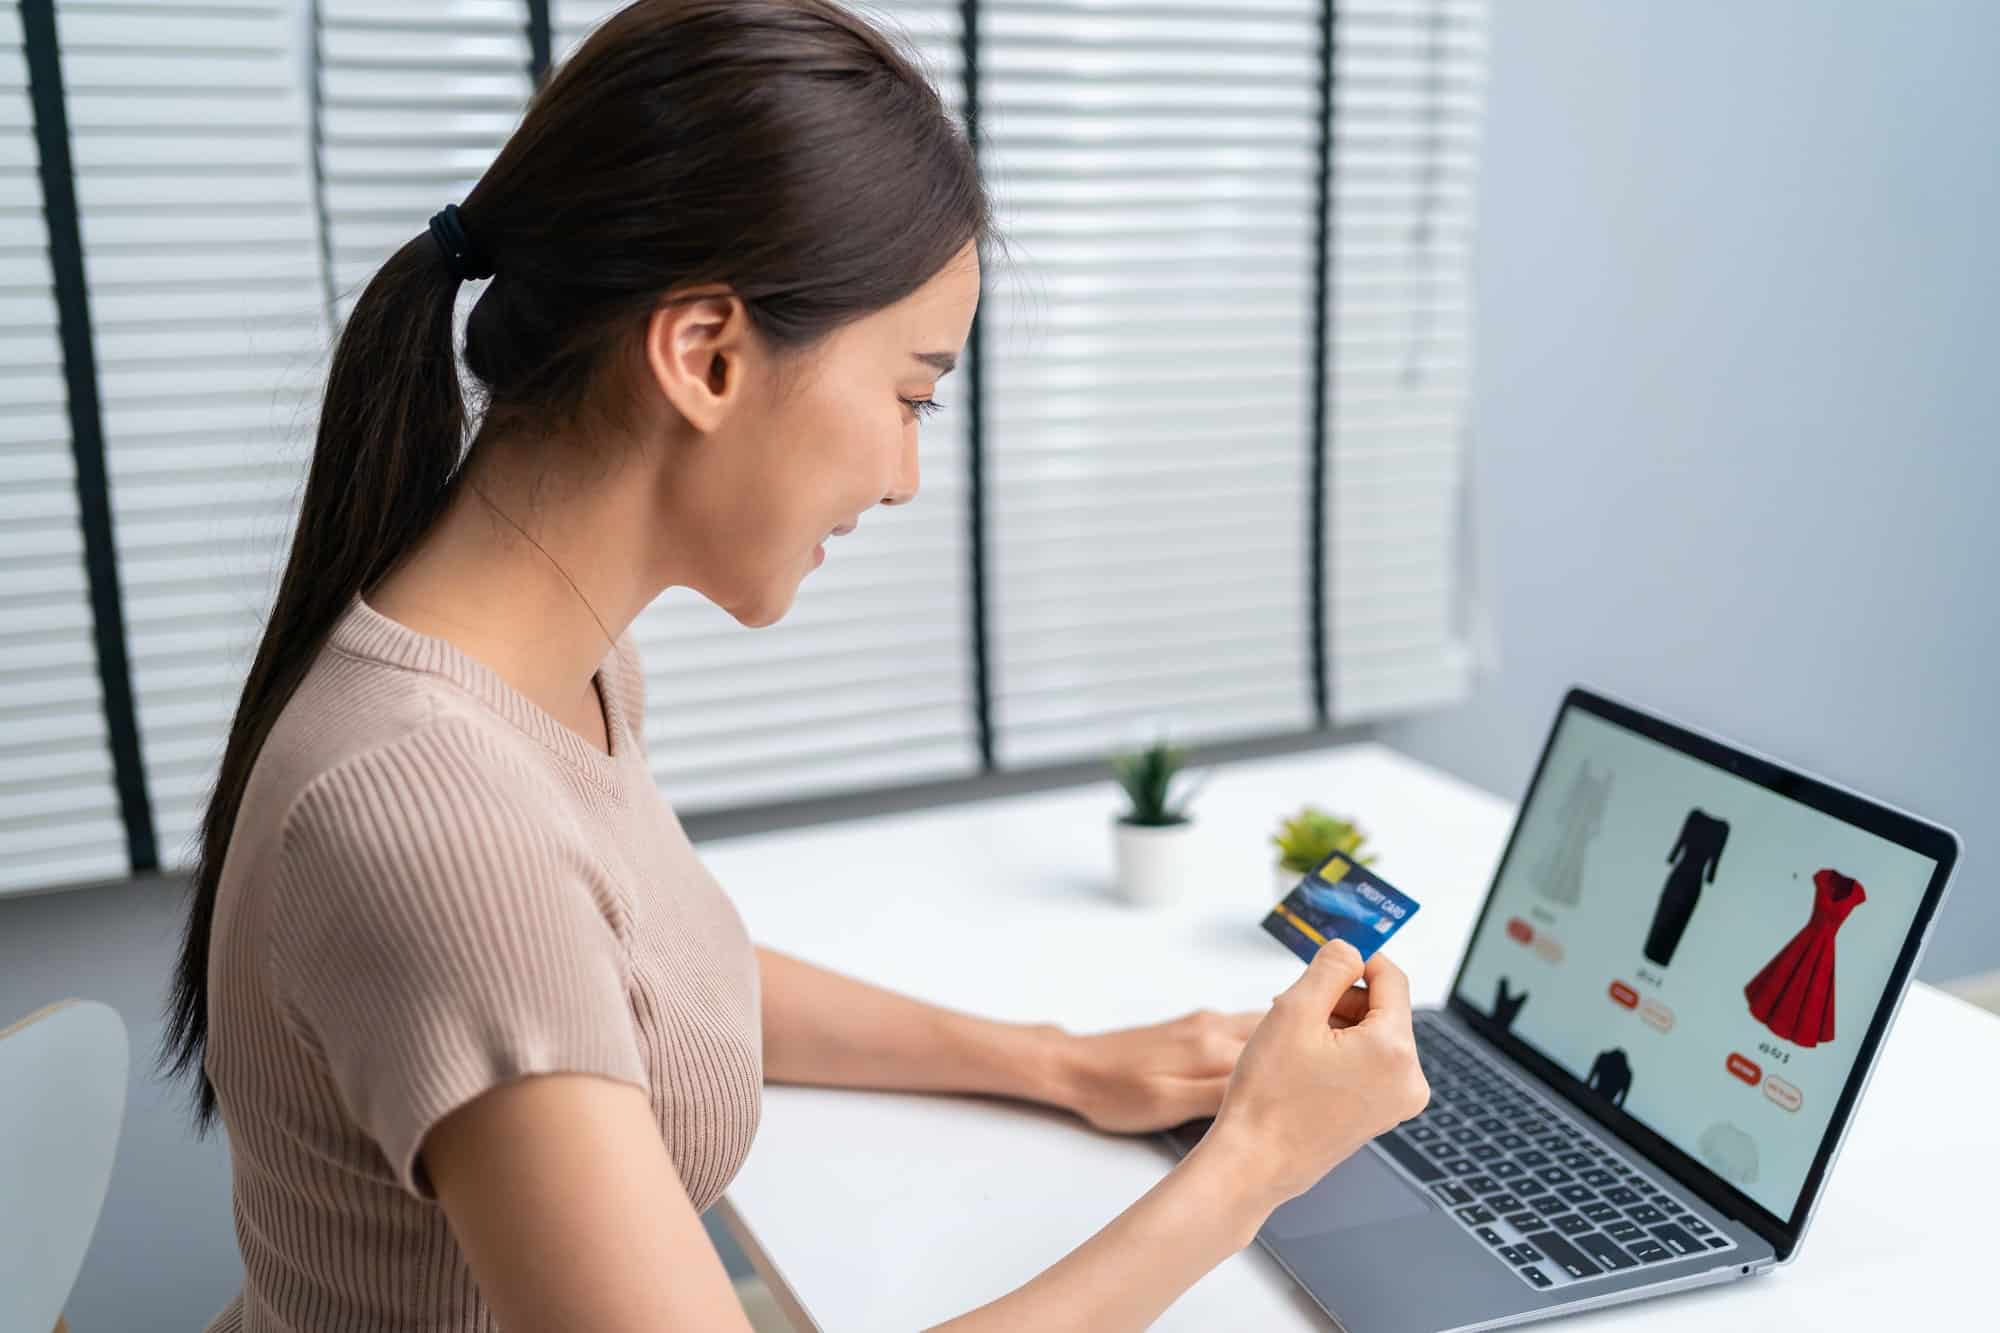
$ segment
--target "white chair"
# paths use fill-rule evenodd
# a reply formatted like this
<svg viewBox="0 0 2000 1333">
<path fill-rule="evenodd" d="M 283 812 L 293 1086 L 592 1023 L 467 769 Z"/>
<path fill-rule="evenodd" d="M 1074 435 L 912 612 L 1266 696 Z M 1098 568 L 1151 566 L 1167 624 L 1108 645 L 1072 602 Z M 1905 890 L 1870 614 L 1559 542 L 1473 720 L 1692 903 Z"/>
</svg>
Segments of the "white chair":
<svg viewBox="0 0 2000 1333">
<path fill-rule="evenodd" d="M 106 1195 L 123 1118 L 129 1053 L 126 1029 L 117 1012 L 100 1002 L 64 999 L 0 1030 L 0 1331 L 66 1330 L 61 1313 L 81 1268 Z"/>
</svg>

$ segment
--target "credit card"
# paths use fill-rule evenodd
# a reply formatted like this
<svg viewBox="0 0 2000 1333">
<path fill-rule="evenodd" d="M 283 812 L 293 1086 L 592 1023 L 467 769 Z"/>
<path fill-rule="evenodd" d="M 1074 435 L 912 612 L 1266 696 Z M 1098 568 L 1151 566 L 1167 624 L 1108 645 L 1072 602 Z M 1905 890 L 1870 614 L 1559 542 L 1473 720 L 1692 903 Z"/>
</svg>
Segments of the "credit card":
<svg viewBox="0 0 2000 1333">
<path fill-rule="evenodd" d="M 1338 937 L 1353 945 L 1365 961 L 1419 910 L 1416 902 L 1343 853 L 1336 853 L 1308 873 L 1264 919 L 1263 928 L 1309 963 L 1323 943 Z"/>
</svg>

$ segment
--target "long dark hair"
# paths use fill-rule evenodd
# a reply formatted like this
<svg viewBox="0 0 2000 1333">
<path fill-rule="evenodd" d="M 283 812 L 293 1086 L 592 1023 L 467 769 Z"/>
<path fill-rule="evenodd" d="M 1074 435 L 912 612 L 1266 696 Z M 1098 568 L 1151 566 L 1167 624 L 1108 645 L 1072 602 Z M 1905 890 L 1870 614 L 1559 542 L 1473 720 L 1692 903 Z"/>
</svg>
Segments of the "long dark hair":
<svg viewBox="0 0 2000 1333">
<path fill-rule="evenodd" d="M 498 272 L 469 315 L 463 358 L 476 382 L 479 438 L 498 433 L 544 438 L 621 426 L 648 316 L 677 289 L 725 285 L 743 299 L 753 327 L 776 352 L 796 351 L 919 288 L 971 241 L 983 249 L 990 238 L 990 207 L 969 143 L 909 54 L 832 0 L 638 0 L 605 22 L 533 97 L 520 124 L 460 207 L 465 233 Z M 364 288 L 334 347 L 306 487 L 286 569 L 240 698 L 204 820 L 160 1060 L 171 1078 L 197 1072 L 196 1132 L 211 1128 L 217 1101 L 205 1068 L 210 930 L 223 862 L 252 767 L 267 736 L 346 607 L 405 557 L 443 511 L 473 424 L 454 363 L 453 311 L 458 285 L 428 229 L 396 250 Z"/>
</svg>

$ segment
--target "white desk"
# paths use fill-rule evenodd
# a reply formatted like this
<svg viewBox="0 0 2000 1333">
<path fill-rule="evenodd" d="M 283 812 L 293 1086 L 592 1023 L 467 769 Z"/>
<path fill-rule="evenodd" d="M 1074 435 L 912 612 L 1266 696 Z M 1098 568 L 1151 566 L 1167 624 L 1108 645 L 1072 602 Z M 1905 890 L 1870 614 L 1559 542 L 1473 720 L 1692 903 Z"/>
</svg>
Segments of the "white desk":
<svg viewBox="0 0 2000 1333">
<path fill-rule="evenodd" d="M 1110 897 L 1113 788 L 1106 784 L 840 825 L 704 843 L 701 855 L 730 889 L 758 941 L 932 1001 L 1004 1019 L 1056 1021 L 1079 1032 L 1158 1020 L 1198 1007 L 1262 1009 L 1300 966 L 1256 925 L 1272 900 L 1268 834 L 1278 815 L 1309 799 L 1360 819 L 1382 857 L 1376 867 L 1424 906 L 1391 948 L 1422 1004 L 1440 1003 L 1511 822 L 1512 806 L 1378 746 L 1364 745 L 1232 765 L 1218 771 L 1195 802 L 1217 886 L 1212 900 L 1172 909 L 1127 908 Z M 1151 1187 L 1174 1161 L 1155 1140 L 1100 1135 L 1063 1113 L 989 1100 L 770 1087 L 757 1143 L 726 1199 L 729 1220 L 776 1291 L 825 1331 L 917 1329 L 983 1303 L 1033 1278 Z M 2000 1327 L 1991 1248 L 2000 1158 L 2000 1019 L 1920 984 L 1907 999 L 1798 1261 L 1770 1276 L 1570 1319 L 1563 1328 L 1795 1330 Z M 1223 1263 L 1155 1323 L 1163 1330 L 1324 1329 L 1331 1325 L 1258 1246 Z"/>
</svg>

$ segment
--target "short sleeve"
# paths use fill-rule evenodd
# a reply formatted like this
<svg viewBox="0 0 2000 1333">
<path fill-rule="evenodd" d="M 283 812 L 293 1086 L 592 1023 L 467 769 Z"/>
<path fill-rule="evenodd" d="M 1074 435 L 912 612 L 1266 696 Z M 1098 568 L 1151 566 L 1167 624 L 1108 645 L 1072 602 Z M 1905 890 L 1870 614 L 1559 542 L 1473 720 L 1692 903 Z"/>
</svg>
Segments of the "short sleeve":
<svg viewBox="0 0 2000 1333">
<path fill-rule="evenodd" d="M 626 951 L 598 897 L 588 853 L 499 747 L 466 724 L 445 723 L 353 758 L 318 776 L 288 810 L 270 916 L 272 980 L 292 1021 L 322 1053 L 332 1082 L 350 1115 L 381 1150 L 401 1187 L 421 1200 L 436 1198 L 418 1155 L 425 1135 L 440 1119 L 494 1086 L 534 1073 L 581 1072 L 648 1086 L 626 989 Z"/>
</svg>

